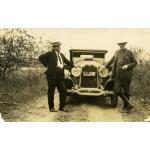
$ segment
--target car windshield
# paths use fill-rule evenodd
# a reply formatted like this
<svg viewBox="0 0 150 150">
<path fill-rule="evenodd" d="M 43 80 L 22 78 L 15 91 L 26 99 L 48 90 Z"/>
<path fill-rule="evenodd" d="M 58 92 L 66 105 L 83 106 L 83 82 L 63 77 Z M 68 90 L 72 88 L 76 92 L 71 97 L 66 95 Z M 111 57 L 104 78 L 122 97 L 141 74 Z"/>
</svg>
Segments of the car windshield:
<svg viewBox="0 0 150 150">
<path fill-rule="evenodd" d="M 93 58 L 94 58 L 94 55 L 80 55 L 80 58 L 90 58 L 88 59 Z"/>
<path fill-rule="evenodd" d="M 71 49 L 70 52 L 70 58 L 71 62 L 76 63 L 74 64 L 84 61 L 86 61 L 86 64 L 88 60 L 91 61 L 96 61 L 100 63 L 101 64 L 105 63 L 104 62 L 105 55 L 107 52 L 107 50 L 94 50 L 90 49 L 92 50 L 77 49 Z"/>
</svg>

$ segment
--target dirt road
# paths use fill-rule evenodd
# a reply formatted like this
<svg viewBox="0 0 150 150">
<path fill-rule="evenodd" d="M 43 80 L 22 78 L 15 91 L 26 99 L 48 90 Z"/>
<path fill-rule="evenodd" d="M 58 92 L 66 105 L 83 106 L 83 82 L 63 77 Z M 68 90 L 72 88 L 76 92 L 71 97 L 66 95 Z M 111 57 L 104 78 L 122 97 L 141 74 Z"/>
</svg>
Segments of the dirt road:
<svg viewBox="0 0 150 150">
<path fill-rule="evenodd" d="M 47 100 L 47 96 L 42 96 L 44 97 L 41 97 L 37 100 L 25 106 L 21 106 L 17 107 L 11 112 L 10 117 L 9 116 L 4 120 L 8 121 L 35 122 L 51 122 L 55 121 L 76 122 L 102 122 L 100 121 L 110 122 L 119 121 L 119 122 L 123 121 L 121 114 L 118 110 L 118 109 L 111 108 L 109 100 L 105 99 L 92 99 L 92 98 L 76 100 L 70 101 L 66 108 L 67 108 L 68 112 L 61 112 L 59 111 L 55 113 L 50 113 L 48 109 Z M 56 94 L 55 97 L 55 108 L 58 109 L 59 102 L 58 101 L 58 94 Z"/>
</svg>

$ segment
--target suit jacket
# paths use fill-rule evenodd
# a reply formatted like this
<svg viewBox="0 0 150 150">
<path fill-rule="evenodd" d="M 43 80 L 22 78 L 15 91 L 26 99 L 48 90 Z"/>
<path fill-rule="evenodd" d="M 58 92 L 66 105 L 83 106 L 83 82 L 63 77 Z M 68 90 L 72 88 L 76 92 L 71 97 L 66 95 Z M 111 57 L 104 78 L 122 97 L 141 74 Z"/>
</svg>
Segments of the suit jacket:
<svg viewBox="0 0 150 150">
<path fill-rule="evenodd" d="M 135 59 L 133 54 L 130 50 L 126 49 L 125 50 L 124 54 L 125 52 L 124 58 L 125 56 L 124 61 L 124 65 L 127 65 L 128 66 L 127 70 L 124 71 L 122 76 L 125 76 L 127 80 L 128 79 L 130 80 L 132 76 L 133 72 L 133 68 L 137 65 L 137 63 L 136 59 Z M 116 67 L 120 64 L 117 64 L 117 61 L 120 50 L 117 50 L 115 54 L 111 59 L 106 65 L 106 67 L 110 67 L 108 66 L 112 65 L 112 78 L 116 78 L 116 75 L 117 77 L 120 76 L 120 72 L 119 67 Z"/>
<path fill-rule="evenodd" d="M 48 52 L 43 54 L 39 56 L 39 59 L 42 64 L 47 68 L 47 71 L 45 72 L 47 76 L 48 75 L 50 77 L 56 77 L 56 75 L 57 71 L 56 73 L 57 65 L 57 56 L 55 52 L 56 51 L 50 51 Z M 61 53 L 60 54 L 63 60 L 63 62 L 71 67 L 75 66 Z M 63 75 L 64 77 L 64 72 Z"/>
</svg>

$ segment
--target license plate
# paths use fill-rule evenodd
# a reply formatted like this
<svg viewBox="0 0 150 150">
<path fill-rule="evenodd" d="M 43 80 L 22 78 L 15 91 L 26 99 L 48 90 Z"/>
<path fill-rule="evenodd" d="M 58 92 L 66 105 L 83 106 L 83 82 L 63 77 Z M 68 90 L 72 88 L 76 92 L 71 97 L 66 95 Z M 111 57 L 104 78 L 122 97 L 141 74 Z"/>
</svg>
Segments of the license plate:
<svg viewBox="0 0 150 150">
<path fill-rule="evenodd" d="M 96 72 L 83 72 L 83 76 L 84 76 L 91 77 L 89 76 L 95 77 L 96 76 Z"/>
</svg>

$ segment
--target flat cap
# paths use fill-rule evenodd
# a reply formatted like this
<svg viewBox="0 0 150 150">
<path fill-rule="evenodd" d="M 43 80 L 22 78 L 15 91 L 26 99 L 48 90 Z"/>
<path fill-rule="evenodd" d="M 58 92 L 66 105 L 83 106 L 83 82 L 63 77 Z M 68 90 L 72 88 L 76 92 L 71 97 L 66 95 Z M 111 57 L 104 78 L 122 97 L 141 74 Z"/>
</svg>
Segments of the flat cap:
<svg viewBox="0 0 150 150">
<path fill-rule="evenodd" d="M 62 45 L 61 42 L 53 42 L 52 45 L 53 47 L 56 46 Z"/>
<path fill-rule="evenodd" d="M 129 42 L 120 42 L 122 43 L 116 43 L 120 46 L 124 46 Z"/>
</svg>

